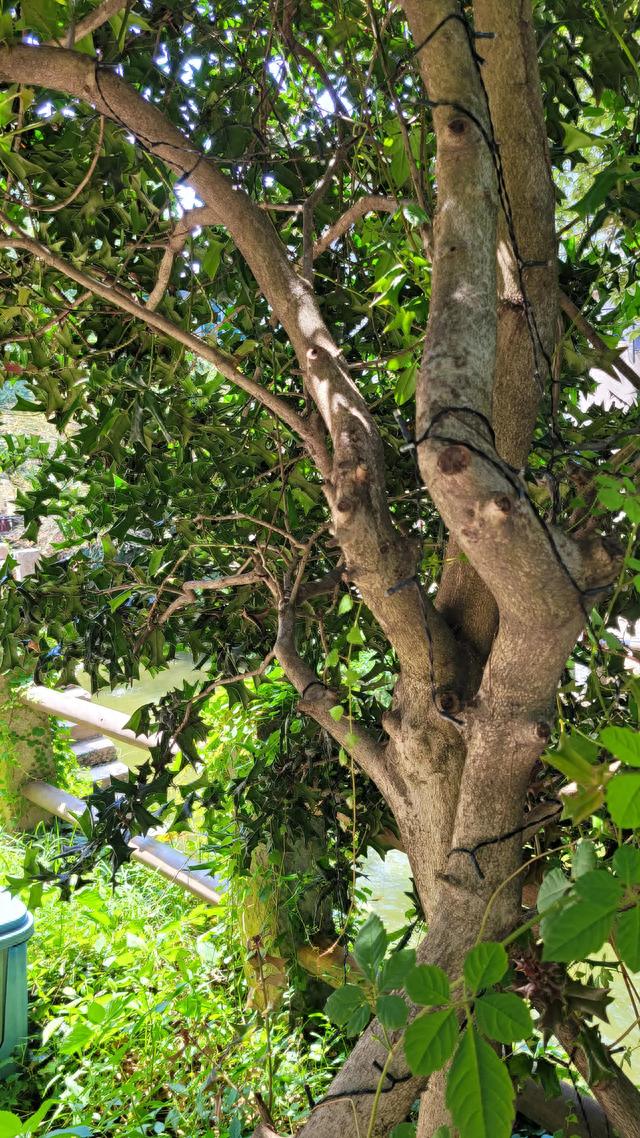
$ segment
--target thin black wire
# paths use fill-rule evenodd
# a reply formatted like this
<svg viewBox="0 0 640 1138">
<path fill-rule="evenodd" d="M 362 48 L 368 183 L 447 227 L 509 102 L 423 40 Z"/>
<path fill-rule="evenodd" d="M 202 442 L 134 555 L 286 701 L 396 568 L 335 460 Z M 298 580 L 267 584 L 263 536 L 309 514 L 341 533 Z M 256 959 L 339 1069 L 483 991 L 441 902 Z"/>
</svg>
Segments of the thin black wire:
<svg viewBox="0 0 640 1138">
<path fill-rule="evenodd" d="M 468 855 L 480 880 L 484 880 L 485 876 L 478 862 L 477 854 L 480 849 L 509 840 L 531 828 L 532 823 L 525 821 L 522 825 L 500 835 L 479 841 L 472 847 L 454 847 L 449 851 L 448 858 L 457 852 Z M 552 813 L 538 820 L 536 824 L 542 827 L 545 823 L 550 821 L 560 813 L 562 806 L 560 802 Z"/>
<path fill-rule="evenodd" d="M 356 1089 L 349 1091 L 338 1092 L 326 1095 L 316 1103 L 316 1107 L 320 1106 L 327 1102 L 342 1099 L 347 1099 L 364 1096 L 372 1096 L 378 1094 L 378 1086 Z M 411 1080 L 415 1077 L 410 1073 L 403 1076 L 396 1076 L 387 1070 L 385 1077 L 389 1084 L 388 1086 L 384 1086 L 380 1092 L 382 1094 L 387 1094 L 394 1090 L 396 1086 Z M 372 1063 L 372 1067 L 382 1075 L 383 1067 L 376 1059 Z"/>
</svg>

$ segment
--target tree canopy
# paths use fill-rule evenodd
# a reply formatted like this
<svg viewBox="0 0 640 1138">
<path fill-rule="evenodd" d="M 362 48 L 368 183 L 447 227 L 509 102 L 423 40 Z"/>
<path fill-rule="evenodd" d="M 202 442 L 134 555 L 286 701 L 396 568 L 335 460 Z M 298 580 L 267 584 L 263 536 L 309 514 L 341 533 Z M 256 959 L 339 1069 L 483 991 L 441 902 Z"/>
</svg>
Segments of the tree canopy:
<svg viewBox="0 0 640 1138">
<path fill-rule="evenodd" d="M 511 1134 L 514 1080 L 485 1039 L 507 1044 L 533 1033 L 528 1009 L 509 987 L 524 991 L 543 1028 L 555 1033 L 621 1135 L 637 1134 L 638 1095 L 582 1012 L 602 1010 L 603 991 L 590 973 L 579 994 L 566 969 L 611 941 L 622 969 L 637 970 L 640 797 L 637 738 L 640 685 L 623 631 L 640 617 L 638 410 L 632 399 L 601 405 L 593 369 L 637 390 L 640 378 L 620 354 L 640 319 L 640 15 L 635 3 L 606 0 L 494 0 L 379 3 L 375 0 L 100 4 L 27 1 L 3 7 L 0 48 L 3 399 L 56 425 L 57 442 L 5 434 L 0 459 L 6 472 L 28 471 L 18 502 L 28 540 L 37 541 L 42 519 L 55 520 L 60 537 L 31 578 L 2 577 L 2 669 L 53 684 L 71 683 L 81 663 L 95 686 L 120 685 L 188 650 L 206 677 L 136 714 L 133 727 L 160 730 L 160 743 L 136 777 L 97 796 L 94 841 L 124 856 L 123 829 L 145 829 L 162 817 L 211 824 L 229 786 L 179 777 L 183 767 L 198 766 L 208 698 L 220 688 L 258 720 L 264 744 L 235 782 L 234 799 L 257 839 L 275 816 L 325 850 L 330 894 L 349 909 L 334 841 L 352 825 L 352 853 L 384 836 L 407 850 L 428 934 L 406 989 L 413 1006 L 441 1008 L 413 1019 L 400 1046 L 405 1017 L 393 992 L 405 983 L 374 923 L 355 946 L 359 974 L 375 989 L 384 1042 L 375 1027 L 358 1043 L 332 1091 L 340 1100 L 311 1112 L 304 1134 L 391 1133 L 432 1074 L 453 1058 L 446 1092 L 434 1077 L 422 1099 L 420 1138 L 453 1121 L 463 1137 Z M 336 1021 L 364 1031 L 370 1008 L 356 982 L 332 998 Z M 521 908 L 523 848 L 542 923 Z M 370 1094 L 372 1062 L 394 1078 Z M 465 996 L 456 1003 L 448 985 L 463 976 Z"/>
</svg>

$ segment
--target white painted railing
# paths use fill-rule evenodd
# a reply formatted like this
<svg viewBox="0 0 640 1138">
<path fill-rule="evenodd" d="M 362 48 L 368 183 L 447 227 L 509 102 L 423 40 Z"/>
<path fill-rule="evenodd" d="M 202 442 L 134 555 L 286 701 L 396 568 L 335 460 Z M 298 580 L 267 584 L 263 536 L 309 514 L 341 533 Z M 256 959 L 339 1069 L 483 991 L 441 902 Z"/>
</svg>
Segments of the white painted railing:
<svg viewBox="0 0 640 1138">
<path fill-rule="evenodd" d="M 191 860 L 187 855 L 168 844 L 149 836 L 131 838 L 129 844 L 132 849 L 132 859 L 156 871 L 169 880 L 178 884 L 201 900 L 213 905 L 219 904 L 221 899 L 217 880 L 203 870 L 194 868 Z M 22 788 L 22 793 L 32 804 L 68 822 L 72 823 L 89 808 L 84 800 L 45 782 L 35 780 L 26 783 Z"/>
</svg>

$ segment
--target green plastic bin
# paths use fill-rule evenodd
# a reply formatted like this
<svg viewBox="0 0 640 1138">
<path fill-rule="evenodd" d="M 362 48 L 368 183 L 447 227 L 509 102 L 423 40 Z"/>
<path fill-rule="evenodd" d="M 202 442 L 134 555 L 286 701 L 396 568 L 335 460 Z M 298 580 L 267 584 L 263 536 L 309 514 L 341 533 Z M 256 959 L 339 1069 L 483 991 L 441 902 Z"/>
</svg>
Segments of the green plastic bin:
<svg viewBox="0 0 640 1138">
<path fill-rule="evenodd" d="M 33 917 L 19 899 L 13 897 L 5 890 L 0 890 L 0 1080 L 16 1069 L 12 1059 L 15 1048 L 26 1040 L 28 1020 L 27 973 L 27 943 L 33 932 Z"/>
</svg>

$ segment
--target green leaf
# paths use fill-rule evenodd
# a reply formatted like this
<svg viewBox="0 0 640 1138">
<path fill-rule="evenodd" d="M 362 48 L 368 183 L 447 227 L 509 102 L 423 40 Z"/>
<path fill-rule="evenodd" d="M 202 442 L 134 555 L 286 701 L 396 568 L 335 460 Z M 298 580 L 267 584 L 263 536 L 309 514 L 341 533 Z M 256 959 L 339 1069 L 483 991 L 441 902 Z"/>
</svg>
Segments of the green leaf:
<svg viewBox="0 0 640 1138">
<path fill-rule="evenodd" d="M 631 846 L 622 846 L 615 851 L 612 861 L 613 868 L 625 885 L 629 886 L 640 884 L 640 850 Z"/>
<path fill-rule="evenodd" d="M 623 889 L 618 879 L 606 870 L 592 870 L 582 875 L 576 883 L 575 892 L 582 897 L 605 910 L 615 911 L 622 898 Z"/>
<path fill-rule="evenodd" d="M 393 1128 L 390 1134 L 390 1138 L 416 1138 L 416 1125 L 408 1122 L 402 1122 Z"/>
<path fill-rule="evenodd" d="M 545 874 L 538 893 L 537 904 L 538 912 L 543 913 L 557 902 L 571 889 L 571 884 L 560 868 L 554 868 Z"/>
<path fill-rule="evenodd" d="M 366 1003 L 366 998 L 362 989 L 356 985 L 346 984 L 331 993 L 326 1002 L 325 1007 L 326 1014 L 331 1021 L 338 1026 L 343 1026 L 347 1024 L 352 1015 Z"/>
<path fill-rule="evenodd" d="M 498 943 L 485 942 L 475 945 L 466 956 L 463 969 L 465 982 L 470 992 L 474 994 L 497 983 L 501 980 L 508 968 L 508 958 L 504 947 Z"/>
<path fill-rule="evenodd" d="M 325 663 L 327 667 L 336 667 L 340 660 L 340 654 L 338 649 L 334 647 L 329 653 L 326 658 Z"/>
<path fill-rule="evenodd" d="M 405 1026 L 408 1016 L 408 1008 L 403 998 L 397 995 L 380 995 L 376 1002 L 376 1014 L 381 1024 L 386 1030 L 395 1031 Z"/>
<path fill-rule="evenodd" d="M 403 986 L 409 973 L 415 968 L 416 954 L 413 948 L 405 948 L 392 953 L 390 957 L 383 962 L 378 979 L 379 989 L 384 992 L 392 991 Z"/>
<path fill-rule="evenodd" d="M 461 1138 L 510 1138 L 515 1111 L 514 1106 L 514 1090 L 510 1078 L 504 1065 L 490 1046 L 469 1025 L 461 1039 L 452 1063 L 447 1081 L 446 1102 Z"/>
<path fill-rule="evenodd" d="M 367 1025 L 371 1017 L 371 1010 L 368 1004 L 364 1004 L 356 1010 L 347 1022 L 344 1029 L 347 1036 L 352 1037 L 360 1035 Z"/>
<path fill-rule="evenodd" d="M 640 774 L 626 773 L 620 773 L 615 776 L 607 786 L 606 795 L 607 806 L 614 822 L 622 828 L 628 828 L 632 829 L 640 826 Z"/>
<path fill-rule="evenodd" d="M 507 1043 L 525 1039 L 532 1033 L 533 1025 L 528 1007 L 520 997 L 512 993 L 489 993 L 477 999 L 474 1008 L 478 1027 L 483 1034 L 496 1041 Z"/>
<path fill-rule="evenodd" d="M 404 1045 L 407 1062 L 412 1072 L 417 1075 L 428 1075 L 444 1066 L 453 1052 L 458 1034 L 458 1022 L 455 1014 L 451 1009 L 419 1015 L 405 1030 Z"/>
<path fill-rule="evenodd" d="M 446 972 L 434 965 L 419 965 L 406 977 L 405 988 L 410 998 L 418 1005 L 425 1006 L 440 1005 L 448 1002 L 450 998 L 450 982 Z"/>
<path fill-rule="evenodd" d="M 0 1138 L 18 1138 L 19 1135 L 24 1134 L 24 1122 L 16 1115 L 7 1111 L 0 1110 Z"/>
<path fill-rule="evenodd" d="M 340 721 L 344 714 L 344 708 L 340 705 L 334 705 L 329 709 L 329 713 L 332 719 L 337 722 Z"/>
<path fill-rule="evenodd" d="M 365 640 L 361 630 L 358 624 L 353 624 L 347 633 L 346 639 L 350 644 L 359 646 L 364 644 Z"/>
<path fill-rule="evenodd" d="M 640 766 L 640 733 L 629 728 L 610 726 L 600 732 L 599 738 L 602 745 L 613 755 L 624 763 L 634 766 Z"/>
<path fill-rule="evenodd" d="M 544 943 L 542 959 L 567 962 L 582 959 L 600 948 L 609 935 L 613 919 L 613 912 L 609 912 L 600 906 L 584 900 L 573 902 L 544 918 L 541 923 L 541 932 Z"/>
<path fill-rule="evenodd" d="M 564 149 L 566 154 L 595 146 L 603 147 L 607 144 L 602 138 L 597 135 L 587 133 L 579 129 L 572 124 L 563 122 L 562 127 L 564 134 Z"/>
<path fill-rule="evenodd" d="M 591 870 L 595 869 L 597 862 L 597 857 L 594 843 L 587 839 L 581 839 L 577 844 L 572 864 L 572 876 L 576 879 Z"/>
<path fill-rule="evenodd" d="M 621 913 L 616 920 L 615 938 L 616 946 L 622 961 L 634 972 L 640 971 L 640 906 L 636 905 L 631 910 Z"/>
<path fill-rule="evenodd" d="M 348 594 L 344 594 L 341 599 L 338 608 L 338 613 L 341 615 L 346 613 L 352 610 L 354 603 L 352 597 Z"/>
<path fill-rule="evenodd" d="M 387 935 L 379 916 L 371 914 L 357 936 L 354 946 L 354 956 L 367 976 L 373 980 L 378 966 L 384 958 L 388 943 Z"/>
</svg>

